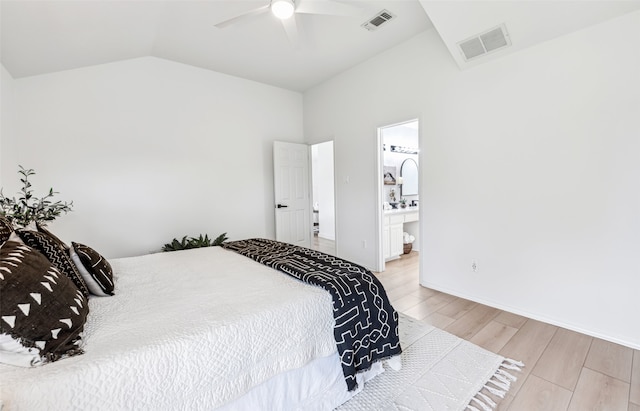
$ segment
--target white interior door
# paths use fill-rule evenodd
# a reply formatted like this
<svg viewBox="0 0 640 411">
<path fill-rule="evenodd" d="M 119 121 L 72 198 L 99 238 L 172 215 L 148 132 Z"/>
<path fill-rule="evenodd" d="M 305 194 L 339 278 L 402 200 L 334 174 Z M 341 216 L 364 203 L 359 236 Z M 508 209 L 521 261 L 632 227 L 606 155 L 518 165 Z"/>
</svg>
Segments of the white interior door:
<svg viewBox="0 0 640 411">
<path fill-rule="evenodd" d="M 274 184 L 276 240 L 310 248 L 311 221 L 310 201 L 309 147 L 303 144 L 280 142 L 274 142 Z"/>
</svg>

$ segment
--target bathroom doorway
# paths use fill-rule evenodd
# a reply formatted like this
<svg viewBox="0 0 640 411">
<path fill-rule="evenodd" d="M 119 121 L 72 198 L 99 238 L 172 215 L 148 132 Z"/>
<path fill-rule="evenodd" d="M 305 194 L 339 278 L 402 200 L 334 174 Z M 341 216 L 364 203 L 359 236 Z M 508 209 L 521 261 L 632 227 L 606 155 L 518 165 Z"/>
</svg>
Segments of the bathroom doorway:
<svg viewBox="0 0 640 411">
<path fill-rule="evenodd" d="M 379 149 L 378 164 L 378 202 L 379 206 L 378 223 L 378 271 L 384 271 L 386 262 L 406 258 L 409 254 L 419 252 L 420 248 L 419 166 L 419 122 L 416 118 L 405 122 L 384 126 L 378 128 L 378 145 Z"/>
<path fill-rule="evenodd" d="M 313 233 L 311 244 L 311 248 L 332 255 L 336 255 L 335 236 L 335 199 L 334 176 L 334 145 L 333 141 L 327 141 L 322 143 L 311 145 L 312 195 Z"/>
</svg>

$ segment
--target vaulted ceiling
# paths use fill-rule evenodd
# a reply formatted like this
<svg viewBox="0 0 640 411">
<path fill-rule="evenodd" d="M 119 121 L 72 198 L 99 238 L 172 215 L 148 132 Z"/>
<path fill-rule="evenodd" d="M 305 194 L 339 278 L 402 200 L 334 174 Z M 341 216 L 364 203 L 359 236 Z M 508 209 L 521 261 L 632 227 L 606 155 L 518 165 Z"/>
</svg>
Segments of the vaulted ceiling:
<svg viewBox="0 0 640 411">
<path fill-rule="evenodd" d="M 295 13 L 300 40 L 297 46 L 292 45 L 281 22 L 268 12 L 247 18 L 225 28 L 217 28 L 216 24 L 250 10 L 269 4 L 270 0 L 151 1 L 73 0 L 2 0 L 0 4 L 1 62 L 14 78 L 19 78 L 145 56 L 154 56 L 293 90 L 303 91 L 424 31 L 435 27 L 461 68 L 471 65 L 462 60 L 456 43 L 504 22 L 513 43 L 512 47 L 477 60 L 482 62 L 640 8 L 640 0 L 620 1 L 448 1 L 406 0 L 366 1 L 336 0 L 357 9 L 353 15 L 343 16 Z M 372 32 L 361 26 L 384 8 L 397 16 Z M 328 0 L 296 0 L 296 2 L 321 3 Z"/>
</svg>

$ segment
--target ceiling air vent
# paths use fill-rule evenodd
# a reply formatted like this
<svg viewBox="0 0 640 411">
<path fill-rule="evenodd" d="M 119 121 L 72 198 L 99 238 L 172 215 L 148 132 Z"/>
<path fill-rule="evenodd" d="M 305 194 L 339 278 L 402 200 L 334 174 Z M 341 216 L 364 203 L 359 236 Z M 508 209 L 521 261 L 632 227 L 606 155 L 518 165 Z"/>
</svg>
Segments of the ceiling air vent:
<svg viewBox="0 0 640 411">
<path fill-rule="evenodd" d="M 385 9 L 376 14 L 376 15 L 361 25 L 366 29 L 370 31 L 376 30 L 378 28 L 383 24 L 396 17 L 397 16 Z"/>
<path fill-rule="evenodd" d="M 466 61 L 473 59 L 511 45 L 511 42 L 505 25 L 503 24 L 499 26 L 461 42 L 458 45 Z"/>
</svg>

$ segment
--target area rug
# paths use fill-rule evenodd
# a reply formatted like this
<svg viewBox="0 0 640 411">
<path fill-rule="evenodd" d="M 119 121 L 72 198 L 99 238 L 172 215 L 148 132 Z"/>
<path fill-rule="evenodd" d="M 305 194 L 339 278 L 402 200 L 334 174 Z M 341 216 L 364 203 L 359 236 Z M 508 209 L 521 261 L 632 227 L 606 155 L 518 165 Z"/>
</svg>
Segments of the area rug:
<svg viewBox="0 0 640 411">
<path fill-rule="evenodd" d="M 403 349 L 401 370 L 396 371 L 389 368 L 375 379 L 366 383 L 362 391 L 340 407 L 340 411 L 400 410 L 405 411 L 436 411 L 453 410 L 490 411 L 496 407 L 496 401 L 492 397 L 498 400 L 504 396 L 516 378 L 515 374 L 523 367 L 522 363 L 502 357 L 437 328 L 400 313 L 400 338 Z"/>
</svg>

